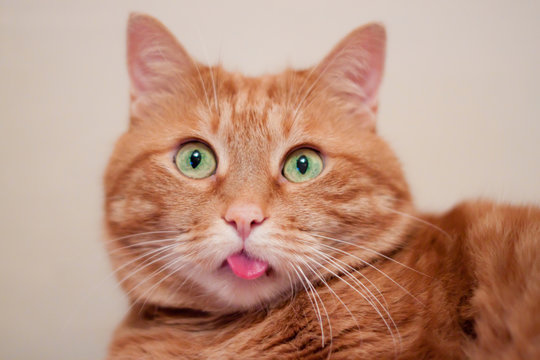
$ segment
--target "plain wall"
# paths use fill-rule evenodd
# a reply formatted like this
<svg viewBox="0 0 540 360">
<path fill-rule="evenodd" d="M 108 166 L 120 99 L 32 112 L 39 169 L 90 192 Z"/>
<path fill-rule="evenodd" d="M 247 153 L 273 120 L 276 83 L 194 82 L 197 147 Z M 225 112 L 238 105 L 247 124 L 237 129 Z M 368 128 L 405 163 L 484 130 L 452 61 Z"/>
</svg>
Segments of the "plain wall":
<svg viewBox="0 0 540 360">
<path fill-rule="evenodd" d="M 516 203 L 540 203 L 540 35 L 540 1 L 373 1 L 122 1 L 0 1 L 0 265 L 0 359 L 102 359 L 111 334 L 126 309 L 126 301 L 116 285 L 100 241 L 102 232 L 102 173 L 116 137 L 126 128 L 128 111 L 128 81 L 125 65 L 125 25 L 130 10 L 149 13 L 163 21 L 197 59 L 214 64 L 219 58 L 228 69 L 254 74 L 276 71 L 289 65 L 300 67 L 316 64 L 349 30 L 370 21 L 380 21 L 387 25 L 389 42 L 386 73 L 381 94 L 379 130 L 399 154 L 419 209 L 444 210 L 464 198 L 481 196 Z"/>
</svg>

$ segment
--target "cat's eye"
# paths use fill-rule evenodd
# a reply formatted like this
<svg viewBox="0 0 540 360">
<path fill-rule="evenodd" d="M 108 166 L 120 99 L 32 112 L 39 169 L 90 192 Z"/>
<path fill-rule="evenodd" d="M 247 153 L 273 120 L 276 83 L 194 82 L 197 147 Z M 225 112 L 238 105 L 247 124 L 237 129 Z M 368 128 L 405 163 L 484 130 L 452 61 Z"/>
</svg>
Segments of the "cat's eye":
<svg viewBox="0 0 540 360">
<path fill-rule="evenodd" d="M 206 145 L 200 142 L 194 141 L 182 145 L 175 157 L 175 163 L 178 169 L 186 176 L 195 179 L 200 179 L 208 177 L 214 174 L 217 165 L 215 156 L 212 150 Z"/>
<path fill-rule="evenodd" d="M 307 148 L 301 148 L 289 154 L 285 161 L 282 172 L 284 177 L 289 181 L 297 183 L 306 181 L 315 178 L 322 172 L 323 166 L 323 162 L 321 156 L 314 150 Z"/>
</svg>

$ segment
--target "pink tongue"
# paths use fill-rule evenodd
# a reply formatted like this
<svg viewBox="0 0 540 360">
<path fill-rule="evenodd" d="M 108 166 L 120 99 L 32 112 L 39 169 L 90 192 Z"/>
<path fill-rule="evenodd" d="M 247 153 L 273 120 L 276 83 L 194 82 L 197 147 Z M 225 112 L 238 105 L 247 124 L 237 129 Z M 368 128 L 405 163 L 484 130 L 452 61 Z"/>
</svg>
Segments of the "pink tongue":
<svg viewBox="0 0 540 360">
<path fill-rule="evenodd" d="M 263 275 L 266 271 L 268 267 L 268 263 L 263 261 L 250 258 L 243 253 L 240 253 L 229 256 L 227 259 L 227 262 L 234 273 L 236 275 L 239 277 L 250 280 L 251 279 L 255 279 Z"/>
</svg>

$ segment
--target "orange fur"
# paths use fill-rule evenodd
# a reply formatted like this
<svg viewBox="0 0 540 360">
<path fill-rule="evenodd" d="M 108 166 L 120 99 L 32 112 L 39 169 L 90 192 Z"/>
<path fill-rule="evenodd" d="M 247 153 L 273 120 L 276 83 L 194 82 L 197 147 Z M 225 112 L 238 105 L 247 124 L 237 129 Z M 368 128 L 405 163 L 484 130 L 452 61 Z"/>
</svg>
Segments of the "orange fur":
<svg viewBox="0 0 540 360">
<path fill-rule="evenodd" d="M 109 359 L 224 359 L 228 358 L 261 359 L 442 358 L 531 358 L 540 356 L 540 246 L 540 209 L 500 206 L 484 202 L 467 202 L 440 216 L 416 214 L 397 158 L 375 131 L 377 92 L 384 64 L 384 27 L 374 24 L 354 30 L 318 66 L 306 71 L 287 70 L 281 74 L 249 78 L 195 62 L 160 23 L 145 15 L 133 15 L 129 22 L 128 61 L 132 83 L 131 128 L 119 139 L 105 175 L 107 246 L 113 266 L 133 306 L 111 343 Z M 223 217 L 230 205 L 242 202 L 254 203 L 268 219 L 254 230 L 243 246 L 272 267 L 268 274 L 256 280 L 243 280 L 221 269 L 225 256 L 237 250 L 237 235 Z M 172 160 L 181 143 L 195 139 L 206 142 L 219 158 L 215 175 L 197 181 L 181 175 Z M 304 145 L 318 150 L 324 158 L 324 170 L 317 178 L 301 183 L 290 183 L 280 174 L 285 155 Z"/>
</svg>

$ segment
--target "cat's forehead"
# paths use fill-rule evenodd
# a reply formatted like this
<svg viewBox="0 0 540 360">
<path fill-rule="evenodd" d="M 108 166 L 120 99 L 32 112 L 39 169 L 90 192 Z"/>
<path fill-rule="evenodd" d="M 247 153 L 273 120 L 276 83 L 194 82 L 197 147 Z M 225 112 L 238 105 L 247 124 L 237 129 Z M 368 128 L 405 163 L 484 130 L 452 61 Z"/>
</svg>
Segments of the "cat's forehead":
<svg viewBox="0 0 540 360">
<path fill-rule="evenodd" d="M 290 141 L 294 142 L 304 131 L 305 126 L 302 111 L 296 111 L 293 85 L 288 88 L 286 82 L 282 78 L 274 76 L 268 76 L 255 79 L 243 77 L 238 75 L 232 75 L 212 88 L 207 94 L 209 101 L 203 101 L 198 104 L 196 112 L 201 124 L 201 130 L 231 147 L 245 147 L 249 145 L 259 146 L 272 145 Z"/>
</svg>

